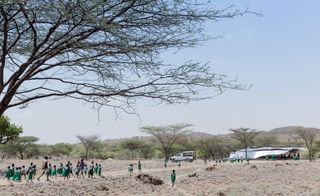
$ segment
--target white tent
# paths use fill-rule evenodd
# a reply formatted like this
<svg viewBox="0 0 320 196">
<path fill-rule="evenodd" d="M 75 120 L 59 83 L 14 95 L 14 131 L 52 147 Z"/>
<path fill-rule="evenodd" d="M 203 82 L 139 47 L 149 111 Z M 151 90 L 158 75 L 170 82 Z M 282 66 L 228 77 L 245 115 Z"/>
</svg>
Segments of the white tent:
<svg viewBox="0 0 320 196">
<path fill-rule="evenodd" d="M 302 150 L 306 150 L 305 148 L 291 147 L 278 148 L 270 147 L 265 147 L 261 148 L 248 148 L 247 151 L 247 158 L 250 159 L 256 159 L 268 156 L 276 155 L 275 156 L 284 154 L 289 153 L 294 153 Z M 231 159 L 245 158 L 246 157 L 246 153 L 245 149 L 241 149 L 239 150 L 231 153 L 229 157 Z"/>
</svg>

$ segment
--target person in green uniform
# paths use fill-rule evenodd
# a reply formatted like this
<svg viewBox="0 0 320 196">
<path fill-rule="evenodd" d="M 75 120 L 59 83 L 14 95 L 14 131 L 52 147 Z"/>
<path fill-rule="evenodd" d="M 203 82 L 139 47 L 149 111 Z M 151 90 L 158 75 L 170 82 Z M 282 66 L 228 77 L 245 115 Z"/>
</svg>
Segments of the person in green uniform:
<svg viewBox="0 0 320 196">
<path fill-rule="evenodd" d="M 5 174 L 5 178 L 6 176 L 7 180 L 10 180 L 11 176 L 12 178 L 11 174 L 12 176 L 12 171 L 10 165 L 9 167 L 8 165 L 7 170 Z"/>
<path fill-rule="evenodd" d="M 21 168 L 19 167 L 17 167 L 15 173 L 14 178 L 13 176 L 14 181 L 21 182 Z"/>
<path fill-rule="evenodd" d="M 92 165 L 89 169 L 88 174 L 88 178 L 93 178 L 94 170 L 94 165 Z"/>
<path fill-rule="evenodd" d="M 77 178 L 79 178 L 80 172 L 80 167 L 79 163 L 78 163 L 75 169 L 75 174 Z"/>
<path fill-rule="evenodd" d="M 51 176 L 52 172 L 52 166 L 53 165 L 49 164 L 47 170 L 46 171 L 46 175 L 47 179 L 45 180 L 49 181 L 49 177 Z"/>
<path fill-rule="evenodd" d="M 272 154 L 272 159 L 274 162 L 275 158 L 275 154 Z"/>
<path fill-rule="evenodd" d="M 100 163 L 98 169 L 98 176 L 101 176 L 102 171 L 102 167 Z"/>
<path fill-rule="evenodd" d="M 32 182 L 34 176 L 33 172 L 34 173 L 35 166 L 32 166 L 32 165 L 28 168 L 27 177 L 27 182 L 31 181 Z"/>
<path fill-rule="evenodd" d="M 142 166 L 140 160 L 138 162 L 138 171 L 141 172 L 142 170 Z"/>
<path fill-rule="evenodd" d="M 94 171 L 97 176 L 98 174 L 98 167 L 99 169 L 98 163 L 95 163 L 95 166 Z"/>
<path fill-rule="evenodd" d="M 51 172 L 51 176 L 57 178 L 57 169 L 56 165 L 54 165 L 52 171 Z"/>
<path fill-rule="evenodd" d="M 57 173 L 61 178 L 63 170 L 63 165 L 61 162 L 57 170 Z"/>
<path fill-rule="evenodd" d="M 70 170 L 69 164 L 66 164 L 63 168 L 62 177 L 65 179 L 63 180 L 68 179 L 69 179 L 69 168 Z"/>
<path fill-rule="evenodd" d="M 128 167 L 128 171 L 130 176 L 132 176 L 133 170 L 133 165 L 130 163 Z"/>
<path fill-rule="evenodd" d="M 84 174 L 87 175 L 88 169 L 87 163 L 86 165 L 85 163 L 84 170 Z"/>
<path fill-rule="evenodd" d="M 176 179 L 176 175 L 175 170 L 172 170 L 171 177 L 172 188 L 173 186 L 174 188 L 174 186 Z"/>
<path fill-rule="evenodd" d="M 72 163 L 68 162 L 69 168 L 69 178 L 71 174 L 72 176 L 73 174 L 73 168 Z"/>
</svg>

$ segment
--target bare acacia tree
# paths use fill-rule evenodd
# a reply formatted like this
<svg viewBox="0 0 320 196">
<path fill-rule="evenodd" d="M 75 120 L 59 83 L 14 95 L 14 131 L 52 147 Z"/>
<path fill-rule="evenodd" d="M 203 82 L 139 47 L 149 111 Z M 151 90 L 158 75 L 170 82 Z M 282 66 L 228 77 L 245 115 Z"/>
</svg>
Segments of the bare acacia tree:
<svg viewBox="0 0 320 196">
<path fill-rule="evenodd" d="M 237 129 L 229 129 L 234 133 L 230 136 L 241 143 L 245 149 L 245 157 L 247 161 L 248 159 L 247 152 L 247 148 L 254 143 L 254 139 L 260 132 L 255 131 L 257 130 L 246 128 L 239 128 Z"/>
<path fill-rule="evenodd" d="M 203 34 L 203 24 L 208 20 L 214 21 L 231 18 L 249 12 L 236 10 L 232 7 L 221 9 L 214 9 L 210 3 L 204 4 L 199 4 L 195 1 L 185 0 L 107 0 L 69 0 L 44 1 L 32 0 L 8 0 L 0 2 L 0 115 L 10 108 L 15 107 L 25 107 L 30 103 L 40 99 L 69 97 L 91 103 L 98 109 L 102 106 L 108 106 L 122 109 L 128 112 L 133 111 L 133 106 L 138 98 L 148 98 L 167 103 L 178 103 L 205 98 L 197 94 L 201 88 L 214 88 L 217 95 L 228 89 L 244 89 L 236 81 L 227 79 L 224 75 L 220 75 L 210 72 L 209 66 L 193 62 L 187 62 L 181 65 L 173 65 L 164 63 L 160 57 L 161 52 L 170 49 L 178 49 L 195 46 L 209 38 Z"/>
<path fill-rule="evenodd" d="M 296 130 L 296 134 L 303 140 L 307 148 L 308 152 L 308 154 L 310 162 L 312 161 L 312 156 L 313 158 L 314 152 L 313 145 L 316 138 L 317 132 L 319 133 L 319 129 L 311 128 L 300 128 Z"/>
<path fill-rule="evenodd" d="M 223 158 L 227 155 L 228 147 L 228 145 L 225 139 L 216 137 L 215 136 L 213 137 L 205 138 L 201 138 L 200 143 L 200 147 L 203 151 L 214 159 L 219 158 L 217 157 Z"/>
<path fill-rule="evenodd" d="M 80 135 L 76 136 L 80 141 L 83 146 L 84 146 L 85 150 L 85 159 L 88 160 L 89 156 L 91 150 L 95 149 L 97 145 L 99 142 L 99 136 L 95 135 L 84 137 L 86 136 L 78 136 Z"/>
<path fill-rule="evenodd" d="M 149 126 L 143 127 L 141 128 L 143 132 L 147 133 L 153 136 L 159 141 L 166 160 L 169 160 L 172 152 L 172 147 L 173 145 L 178 139 L 183 137 L 187 135 L 192 131 L 186 128 L 188 128 L 192 126 L 191 124 L 173 124 L 175 125 L 161 126 Z"/>
</svg>

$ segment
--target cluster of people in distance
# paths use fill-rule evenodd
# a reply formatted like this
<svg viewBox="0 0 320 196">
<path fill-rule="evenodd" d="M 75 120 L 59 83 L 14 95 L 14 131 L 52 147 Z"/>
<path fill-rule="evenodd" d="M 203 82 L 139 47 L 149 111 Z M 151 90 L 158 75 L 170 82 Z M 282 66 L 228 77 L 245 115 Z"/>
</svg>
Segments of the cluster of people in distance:
<svg viewBox="0 0 320 196">
<path fill-rule="evenodd" d="M 75 168 L 69 160 L 64 166 L 62 162 L 57 168 L 57 165 L 53 165 L 48 161 L 48 157 L 45 157 L 44 161 L 41 168 L 41 173 L 37 178 L 38 182 L 42 176 L 46 175 L 46 180 L 50 180 L 52 178 L 63 177 L 63 180 L 68 179 L 72 176 L 79 178 L 84 178 L 87 174 L 89 178 L 93 178 L 94 175 L 101 176 L 102 168 L 101 164 L 95 163 L 92 161 L 89 167 L 82 158 L 81 161 L 78 161 Z M 15 167 L 14 163 L 10 166 L 8 166 L 5 176 L 8 180 L 12 180 L 17 182 L 21 182 L 22 178 L 28 182 L 32 182 L 36 176 L 37 170 L 36 164 L 35 166 L 32 162 L 26 171 L 25 166 L 19 167 Z M 176 173 L 173 169 L 171 175 L 171 181 L 173 187 L 176 180 Z M 129 163 L 128 170 L 131 177 L 133 173 L 133 164 Z M 142 170 L 142 165 L 140 161 L 138 161 L 138 171 L 141 172 Z M 178 166 L 181 167 L 181 162 L 179 162 Z M 167 161 L 165 165 L 166 168 Z"/>
<path fill-rule="evenodd" d="M 130 176 L 132 176 L 133 172 L 133 168 L 134 170 L 133 165 L 132 163 L 129 163 L 128 170 Z M 142 170 L 142 165 L 140 161 L 138 161 L 138 171 L 141 172 Z"/>
<path fill-rule="evenodd" d="M 92 179 L 94 175 L 101 176 L 102 168 L 101 164 L 95 163 L 92 161 L 89 167 L 82 158 L 80 162 L 79 160 L 74 168 L 72 164 L 69 160 L 64 166 L 62 162 L 57 168 L 57 165 L 53 165 L 48 161 L 48 157 L 45 157 L 44 162 L 43 162 L 40 175 L 37 178 L 38 182 L 42 176 L 46 175 L 46 180 L 50 180 L 52 178 L 63 177 L 63 179 L 68 179 L 72 176 L 79 178 L 87 176 Z M 30 162 L 30 165 L 26 171 L 25 166 L 19 167 L 15 167 L 15 165 L 8 166 L 5 176 L 8 180 L 11 180 L 19 182 L 23 179 L 28 182 L 33 180 L 36 176 L 37 170 L 37 166 Z"/>
</svg>

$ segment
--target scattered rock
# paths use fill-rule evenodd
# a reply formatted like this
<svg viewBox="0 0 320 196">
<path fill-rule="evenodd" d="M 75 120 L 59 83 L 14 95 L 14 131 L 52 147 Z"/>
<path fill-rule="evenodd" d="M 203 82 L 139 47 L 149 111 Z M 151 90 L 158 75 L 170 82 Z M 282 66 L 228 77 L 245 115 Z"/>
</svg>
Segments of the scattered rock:
<svg viewBox="0 0 320 196">
<path fill-rule="evenodd" d="M 99 189 L 101 191 L 108 191 L 109 189 L 109 188 L 103 185 L 101 185 Z"/>
<path fill-rule="evenodd" d="M 164 184 L 163 180 L 157 178 L 149 175 L 147 174 L 145 174 L 141 173 L 143 174 L 139 174 L 136 176 L 136 180 L 142 181 L 144 183 L 156 185 L 160 185 Z"/>
<path fill-rule="evenodd" d="M 209 166 L 211 167 L 207 167 L 206 170 L 207 171 L 211 171 L 216 170 L 215 166 Z"/>
<path fill-rule="evenodd" d="M 188 177 L 197 177 L 197 173 L 195 172 L 196 173 L 189 174 Z"/>
<path fill-rule="evenodd" d="M 286 162 L 286 165 L 291 165 L 291 163 Z"/>
<path fill-rule="evenodd" d="M 226 196 L 226 194 L 222 192 L 218 192 L 217 195 L 218 196 Z"/>
<path fill-rule="evenodd" d="M 257 170 L 258 169 L 256 165 L 253 165 L 249 168 L 252 169 L 256 169 Z"/>
<path fill-rule="evenodd" d="M 277 167 L 280 166 L 283 166 L 283 164 L 280 164 L 278 163 L 274 165 Z"/>
</svg>

